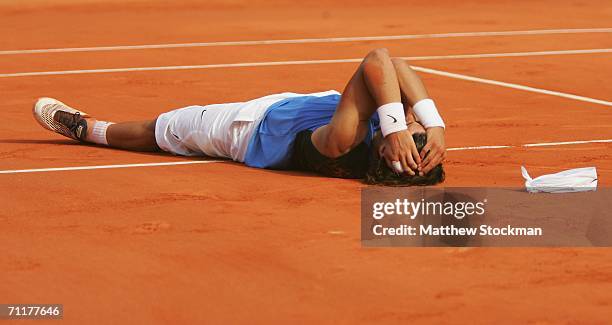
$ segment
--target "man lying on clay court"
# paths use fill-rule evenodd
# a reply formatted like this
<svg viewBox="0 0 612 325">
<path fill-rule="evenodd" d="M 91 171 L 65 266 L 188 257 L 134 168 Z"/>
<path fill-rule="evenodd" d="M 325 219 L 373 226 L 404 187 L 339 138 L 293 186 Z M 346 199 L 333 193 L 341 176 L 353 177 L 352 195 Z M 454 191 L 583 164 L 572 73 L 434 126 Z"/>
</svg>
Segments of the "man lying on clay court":
<svg viewBox="0 0 612 325">
<path fill-rule="evenodd" d="M 365 178 L 366 183 L 392 185 L 428 185 L 443 182 L 444 174 L 441 164 L 445 157 L 444 123 L 420 79 L 405 61 L 389 57 L 387 49 L 375 49 L 368 54 L 350 80 L 342 94 L 332 91 L 307 94 L 283 93 L 259 98 L 246 102 L 185 107 L 162 114 L 156 119 L 139 122 L 112 123 L 98 120 L 55 99 L 41 97 L 35 105 L 33 114 L 43 127 L 79 141 L 135 151 L 166 151 L 178 155 L 229 158 L 252 167 L 312 171 L 328 177 L 351 178 Z"/>
</svg>

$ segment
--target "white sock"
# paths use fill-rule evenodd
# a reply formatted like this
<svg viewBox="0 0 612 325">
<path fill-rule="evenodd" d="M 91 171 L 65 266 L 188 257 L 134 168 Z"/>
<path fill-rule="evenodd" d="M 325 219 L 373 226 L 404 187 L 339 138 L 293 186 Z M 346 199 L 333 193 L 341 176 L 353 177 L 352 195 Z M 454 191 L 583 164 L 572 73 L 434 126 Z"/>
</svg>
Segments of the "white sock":
<svg viewBox="0 0 612 325">
<path fill-rule="evenodd" d="M 106 136 L 107 128 L 114 123 L 110 122 L 100 121 L 96 121 L 93 126 L 92 132 L 90 136 L 89 136 L 87 140 L 94 143 L 104 145 L 108 145 L 108 140 L 107 142 Z"/>
</svg>

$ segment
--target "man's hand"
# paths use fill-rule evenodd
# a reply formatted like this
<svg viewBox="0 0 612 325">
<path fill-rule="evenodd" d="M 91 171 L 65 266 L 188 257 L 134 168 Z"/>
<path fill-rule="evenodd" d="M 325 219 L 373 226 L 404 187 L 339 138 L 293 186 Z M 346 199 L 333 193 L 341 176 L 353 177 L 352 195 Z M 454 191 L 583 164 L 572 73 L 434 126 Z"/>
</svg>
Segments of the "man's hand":
<svg viewBox="0 0 612 325">
<path fill-rule="evenodd" d="M 392 162 L 395 161 L 399 161 L 402 167 L 404 172 L 410 175 L 415 175 L 419 164 L 422 162 L 413 139 L 408 130 L 403 131 L 397 132 L 387 135 L 384 139 L 383 145 L 381 145 L 380 151 L 380 155 L 385 158 L 388 166 L 395 171 Z"/>
<path fill-rule="evenodd" d="M 420 175 L 425 175 L 431 170 L 443 161 L 446 157 L 446 153 L 445 140 L 444 135 L 445 129 L 441 127 L 434 127 L 427 129 L 427 144 L 423 148 L 420 154 L 422 161 L 419 165 L 418 169 Z"/>
</svg>

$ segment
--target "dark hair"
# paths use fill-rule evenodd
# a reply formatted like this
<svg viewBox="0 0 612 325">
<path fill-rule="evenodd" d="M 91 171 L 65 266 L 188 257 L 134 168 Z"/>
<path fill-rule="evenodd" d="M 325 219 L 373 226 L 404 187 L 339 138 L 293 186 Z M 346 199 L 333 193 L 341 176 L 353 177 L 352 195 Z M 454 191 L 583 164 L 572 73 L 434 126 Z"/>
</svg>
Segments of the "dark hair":
<svg viewBox="0 0 612 325">
<path fill-rule="evenodd" d="M 445 174 L 441 164 L 439 164 L 424 176 L 415 175 L 413 176 L 405 174 L 397 174 L 387 166 L 385 159 L 379 156 L 376 146 L 373 145 L 370 153 L 369 167 L 364 180 L 365 184 L 370 184 L 392 186 L 434 185 L 443 182 L 445 178 Z M 417 150 L 420 152 L 427 142 L 427 137 L 425 133 L 414 133 L 413 137 Z"/>
</svg>

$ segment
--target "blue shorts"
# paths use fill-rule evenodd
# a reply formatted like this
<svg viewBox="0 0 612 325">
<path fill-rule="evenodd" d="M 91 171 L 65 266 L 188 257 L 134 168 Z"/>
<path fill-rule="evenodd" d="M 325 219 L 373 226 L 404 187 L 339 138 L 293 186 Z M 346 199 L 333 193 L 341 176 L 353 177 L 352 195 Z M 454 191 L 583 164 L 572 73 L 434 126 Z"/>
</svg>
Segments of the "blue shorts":
<svg viewBox="0 0 612 325">
<path fill-rule="evenodd" d="M 300 132 L 306 130 L 313 131 L 322 126 L 329 124 L 340 100 L 340 95 L 334 94 L 320 97 L 312 96 L 293 97 L 277 102 L 268 108 L 263 118 L 250 139 L 245 158 L 245 164 L 252 167 L 274 169 L 290 169 L 290 162 L 296 136 Z M 378 117 L 375 113 L 370 120 L 369 131 L 364 141 L 369 145 L 375 130 L 378 126 Z"/>
</svg>

